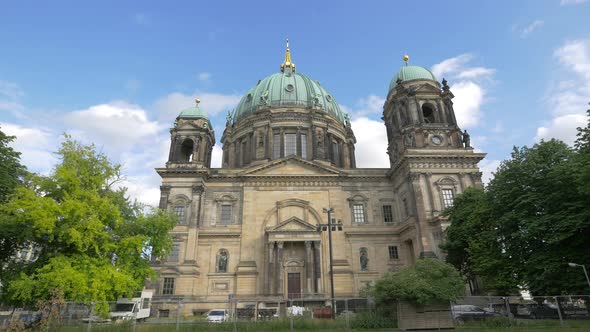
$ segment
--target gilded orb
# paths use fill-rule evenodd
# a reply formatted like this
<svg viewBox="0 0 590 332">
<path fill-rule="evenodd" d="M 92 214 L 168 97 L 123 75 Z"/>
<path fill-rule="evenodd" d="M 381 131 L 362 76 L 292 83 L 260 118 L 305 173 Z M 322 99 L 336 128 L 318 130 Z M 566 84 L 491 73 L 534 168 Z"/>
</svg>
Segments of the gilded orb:
<svg viewBox="0 0 590 332">
<path fill-rule="evenodd" d="M 408 55 L 404 55 L 403 57 L 403 61 L 406 62 L 410 61 L 409 60 L 409 56 Z"/>
<path fill-rule="evenodd" d="M 195 101 L 198 105 L 201 101 L 199 98 L 196 98 Z"/>
</svg>

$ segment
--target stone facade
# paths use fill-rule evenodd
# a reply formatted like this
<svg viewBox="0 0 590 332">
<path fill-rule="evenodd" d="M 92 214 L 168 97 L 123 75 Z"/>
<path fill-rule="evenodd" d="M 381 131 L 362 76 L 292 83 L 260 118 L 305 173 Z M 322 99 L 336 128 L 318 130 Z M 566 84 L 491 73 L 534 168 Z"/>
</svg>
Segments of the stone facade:
<svg viewBox="0 0 590 332">
<path fill-rule="evenodd" d="M 330 274 L 328 250 L 328 232 L 319 231 L 318 225 L 327 223 L 328 215 L 322 212 L 324 208 L 333 208 L 332 222 L 342 224 L 332 234 L 335 297 L 358 297 L 359 291 L 386 273 L 411 264 L 421 257 L 442 257 L 439 246 L 444 235 L 445 221 L 440 215 L 446 205 L 452 204 L 453 197 L 468 187 L 481 185 L 481 176 L 477 164 L 485 155 L 473 152 L 456 122 L 451 100 L 453 96 L 444 80 L 442 86 L 434 80 L 416 79 L 407 81 L 399 80 L 389 93 L 384 106 L 383 117 L 389 142 L 390 167 L 379 169 L 357 168 L 354 151 L 355 138 L 347 117 L 344 122 L 312 99 L 307 103 L 282 101 L 279 105 L 263 98 L 251 114 L 243 113 L 238 122 L 229 116 L 222 139 L 223 149 L 222 168 L 210 168 L 210 157 L 215 135 L 204 119 L 178 119 L 171 131 L 170 159 L 164 168 L 156 169 L 162 178 L 160 208 L 176 212 L 180 221 L 171 233 L 176 244 L 168 260 L 153 263 L 161 278 L 155 283 L 158 297 L 191 299 L 203 302 L 193 305 L 208 309 L 225 305 L 230 295 L 240 299 L 255 299 L 262 302 L 275 303 L 291 298 L 325 301 L 330 295 Z M 285 71 L 283 75 L 296 75 L 292 72 Z"/>
</svg>

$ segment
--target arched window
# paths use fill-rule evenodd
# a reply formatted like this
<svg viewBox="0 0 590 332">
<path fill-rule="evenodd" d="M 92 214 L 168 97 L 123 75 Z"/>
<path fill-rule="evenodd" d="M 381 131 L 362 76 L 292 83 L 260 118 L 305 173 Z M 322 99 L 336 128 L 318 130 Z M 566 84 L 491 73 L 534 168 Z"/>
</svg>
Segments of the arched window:
<svg viewBox="0 0 590 332">
<path fill-rule="evenodd" d="M 430 104 L 426 103 L 422 105 L 422 113 L 425 123 L 434 123 L 435 121 L 434 111 L 434 107 Z"/>
<path fill-rule="evenodd" d="M 192 139 L 187 138 L 182 142 L 181 147 L 180 157 L 179 161 L 184 162 L 188 162 L 192 161 L 193 157 L 193 155 L 194 143 Z"/>
<path fill-rule="evenodd" d="M 188 197 L 182 195 L 178 195 L 172 200 L 173 204 L 171 206 L 174 213 L 178 218 L 178 225 L 186 225 L 188 221 L 189 211 L 188 212 L 189 201 Z"/>
<path fill-rule="evenodd" d="M 227 273 L 228 269 L 229 255 L 228 251 L 225 249 L 220 249 L 217 255 L 216 264 L 216 272 L 221 273 Z"/>
</svg>

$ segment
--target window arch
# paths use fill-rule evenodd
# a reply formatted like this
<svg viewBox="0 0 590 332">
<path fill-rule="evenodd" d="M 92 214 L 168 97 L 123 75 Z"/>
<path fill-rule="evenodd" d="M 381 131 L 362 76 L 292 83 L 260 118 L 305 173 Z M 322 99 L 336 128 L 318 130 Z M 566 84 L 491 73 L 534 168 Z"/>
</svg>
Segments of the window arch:
<svg viewBox="0 0 590 332">
<path fill-rule="evenodd" d="M 173 201 L 172 207 L 172 211 L 178 218 L 178 225 L 185 225 L 188 223 L 189 211 L 189 204 L 190 200 L 186 196 L 182 195 L 177 195 Z"/>
<path fill-rule="evenodd" d="M 187 138 L 182 142 L 180 149 L 180 155 L 179 157 L 181 162 L 190 162 L 193 160 L 194 142 L 191 138 Z"/>
<path fill-rule="evenodd" d="M 236 223 L 236 216 L 237 204 L 236 204 L 238 200 L 234 197 L 226 194 L 214 200 L 217 206 L 216 221 L 216 225 L 230 225 Z"/>
<path fill-rule="evenodd" d="M 435 118 L 434 109 L 435 109 L 433 105 L 429 103 L 424 103 L 422 106 L 422 112 L 423 118 L 425 123 L 434 123 L 436 122 Z"/>
<path fill-rule="evenodd" d="M 368 198 L 361 194 L 357 194 L 352 197 L 348 199 L 353 224 L 363 224 L 368 223 L 367 209 Z"/>
<path fill-rule="evenodd" d="M 458 181 L 451 177 L 444 177 L 435 182 L 438 189 L 438 193 L 440 198 L 440 202 L 442 210 L 450 207 L 453 205 L 454 197 L 456 196 L 458 188 Z"/>
</svg>

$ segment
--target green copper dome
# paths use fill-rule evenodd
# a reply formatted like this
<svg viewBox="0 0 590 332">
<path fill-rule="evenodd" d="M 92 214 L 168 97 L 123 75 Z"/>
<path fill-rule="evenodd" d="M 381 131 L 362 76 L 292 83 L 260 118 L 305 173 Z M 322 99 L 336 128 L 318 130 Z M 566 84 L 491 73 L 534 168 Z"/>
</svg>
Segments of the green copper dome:
<svg viewBox="0 0 590 332">
<path fill-rule="evenodd" d="M 331 114 L 343 123 L 345 123 L 345 115 L 340 108 L 335 98 L 316 81 L 303 74 L 293 72 L 287 71 L 273 74 L 260 81 L 242 97 L 233 115 L 233 123 L 236 123 L 245 117 L 253 113 L 260 107 L 290 107 L 311 108 L 320 109 L 327 113 Z"/>
<path fill-rule="evenodd" d="M 437 81 L 433 73 L 429 70 L 423 67 L 417 66 L 405 65 L 396 74 L 391 81 L 390 86 L 390 90 L 394 88 L 397 84 L 398 80 L 404 81 L 417 80 L 430 80 Z"/>
<path fill-rule="evenodd" d="M 211 128 L 211 123 L 208 117 L 208 115 L 206 111 L 199 107 L 200 99 L 195 99 L 196 105 L 193 107 L 188 108 L 181 111 L 176 120 L 181 119 L 201 119 L 206 120 L 207 125 Z"/>
<path fill-rule="evenodd" d="M 207 120 L 209 120 L 207 112 L 199 107 L 198 105 L 200 102 L 199 98 L 196 101 L 196 106 L 192 107 L 182 110 L 178 117 L 179 118 L 188 119 L 192 119 L 201 118 Z"/>
</svg>

